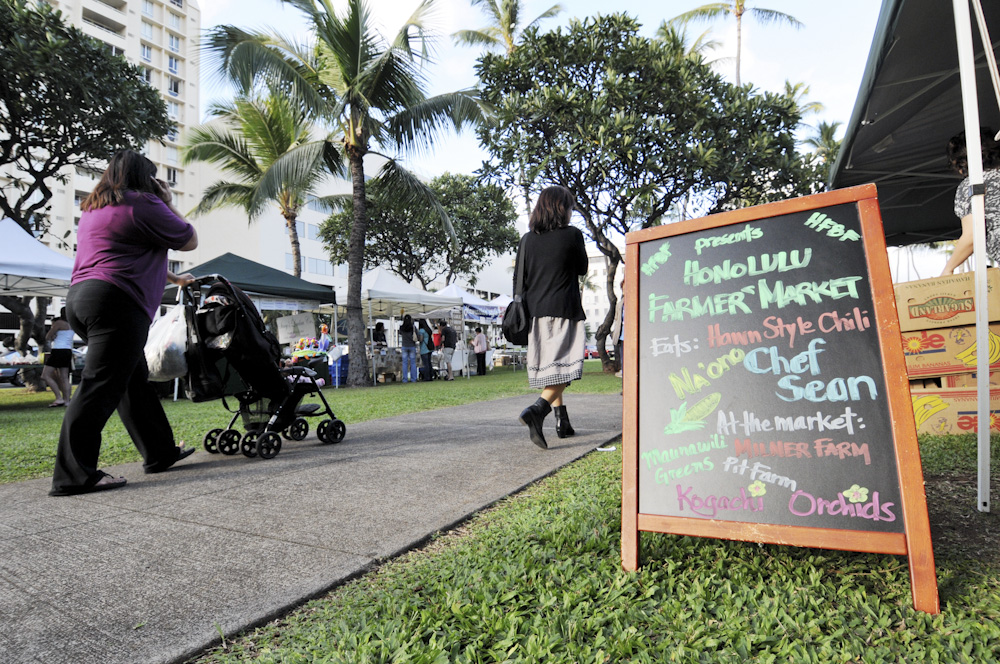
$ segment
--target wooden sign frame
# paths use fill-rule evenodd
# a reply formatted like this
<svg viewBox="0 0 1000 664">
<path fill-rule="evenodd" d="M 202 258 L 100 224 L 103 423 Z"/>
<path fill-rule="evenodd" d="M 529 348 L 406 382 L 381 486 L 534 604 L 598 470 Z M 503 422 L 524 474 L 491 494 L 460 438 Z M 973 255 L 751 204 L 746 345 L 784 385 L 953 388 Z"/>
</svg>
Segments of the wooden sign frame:
<svg viewBox="0 0 1000 664">
<path fill-rule="evenodd" d="M 939 613 L 939 600 L 920 456 L 884 235 L 875 185 L 866 185 L 768 204 L 629 233 L 626 237 L 626 246 L 623 438 L 622 533 L 621 548 L 622 568 L 634 572 L 639 566 L 639 538 L 642 531 L 818 548 L 901 555 L 908 557 L 913 602 L 916 609 L 933 614 Z M 641 243 L 737 223 L 759 220 L 847 203 L 857 203 L 861 225 L 863 249 L 873 298 L 875 327 L 879 343 L 899 481 L 904 533 L 896 533 L 737 522 L 639 513 L 639 394 L 641 379 L 638 337 L 641 298 L 638 293 Z"/>
</svg>

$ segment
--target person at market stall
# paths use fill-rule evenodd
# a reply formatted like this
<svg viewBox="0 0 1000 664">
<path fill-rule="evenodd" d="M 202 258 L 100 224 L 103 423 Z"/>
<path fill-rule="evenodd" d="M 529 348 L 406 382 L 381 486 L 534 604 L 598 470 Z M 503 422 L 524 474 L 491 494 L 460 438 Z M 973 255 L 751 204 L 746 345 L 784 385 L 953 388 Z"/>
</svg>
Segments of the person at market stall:
<svg viewBox="0 0 1000 664">
<path fill-rule="evenodd" d="M 550 186 L 540 193 L 529 219 L 529 231 L 524 237 L 517 261 L 523 262 L 523 298 L 532 318 L 528 341 L 527 368 L 530 387 L 542 389 L 541 397 L 521 412 L 519 421 L 528 427 L 530 440 L 539 447 L 548 449 L 543 432 L 543 422 L 548 413 L 554 409 L 557 437 L 574 436 L 562 394 L 571 381 L 582 378 L 584 348 L 586 339 L 585 320 L 578 278 L 588 271 L 588 260 L 582 232 L 569 223 L 576 202 L 571 191 L 561 186 Z M 515 283 L 514 293 L 520 291 Z"/>
<path fill-rule="evenodd" d="M 48 407 L 59 407 L 66 406 L 71 399 L 70 371 L 72 364 L 72 350 L 74 333 L 66 319 L 66 308 L 62 307 L 59 316 L 54 319 L 46 336 L 46 340 L 50 345 L 50 352 L 46 355 L 42 374 L 42 378 L 54 393 L 55 399 Z"/>
<path fill-rule="evenodd" d="M 373 333 L 373 343 L 377 345 L 383 345 L 383 346 L 387 344 L 384 323 L 378 321 L 375 325 Z"/>
<path fill-rule="evenodd" d="M 82 213 L 77 232 L 77 251 L 66 306 L 68 324 L 89 347 L 80 385 L 64 416 L 57 449 L 50 496 L 66 496 L 125 487 L 125 477 L 115 477 L 97 468 L 103 428 L 116 408 L 127 432 L 143 458 L 145 473 L 163 472 L 195 450 L 175 444 L 172 429 L 153 386 L 149 383 L 144 347 L 152 318 L 159 305 L 166 281 L 182 287 L 195 280 L 192 274 L 175 275 L 167 267 L 167 250 L 190 251 L 199 245 L 195 229 L 174 209 L 169 184 L 156 178 L 156 166 L 144 156 L 128 149 L 114 154 L 95 188 L 80 205 Z"/>
<path fill-rule="evenodd" d="M 946 149 L 952 169 L 964 177 L 956 191 L 954 207 L 955 214 L 961 219 L 962 230 L 960 238 L 956 241 L 953 251 L 940 276 L 952 275 L 954 270 L 972 255 L 974 229 L 971 208 L 970 184 L 968 166 L 968 153 L 965 133 L 963 132 L 951 138 Z M 994 262 L 1000 262 L 1000 145 L 995 141 L 993 131 L 984 127 L 979 134 L 982 148 L 983 180 L 985 187 L 985 197 L 986 255 Z"/>
<path fill-rule="evenodd" d="M 321 333 L 318 342 L 319 351 L 328 352 L 333 345 L 334 345 L 329 334 L 329 327 L 325 324 L 321 324 L 320 329 Z"/>
<path fill-rule="evenodd" d="M 476 356 L 477 364 L 477 376 L 484 376 L 486 372 L 486 354 L 489 347 L 487 339 L 481 327 L 475 327 L 476 335 L 473 341 L 473 350 Z"/>
<path fill-rule="evenodd" d="M 399 335 L 401 351 L 402 379 L 401 383 L 417 382 L 418 375 L 416 362 L 417 346 L 416 338 L 420 338 L 416 334 L 416 327 L 410 314 L 405 314 L 399 330 Z"/>
<path fill-rule="evenodd" d="M 452 363 L 457 341 L 457 335 L 453 328 L 451 328 L 446 320 L 440 320 L 438 327 L 441 341 L 440 342 L 441 355 L 440 370 L 446 370 L 447 377 L 446 380 L 450 381 L 454 381 Z"/>
<path fill-rule="evenodd" d="M 433 379 L 432 360 L 432 353 L 434 346 L 432 339 L 432 333 L 425 319 L 420 319 L 419 324 L 420 345 L 419 350 L 421 357 L 423 369 L 424 380 L 429 381 Z"/>
</svg>

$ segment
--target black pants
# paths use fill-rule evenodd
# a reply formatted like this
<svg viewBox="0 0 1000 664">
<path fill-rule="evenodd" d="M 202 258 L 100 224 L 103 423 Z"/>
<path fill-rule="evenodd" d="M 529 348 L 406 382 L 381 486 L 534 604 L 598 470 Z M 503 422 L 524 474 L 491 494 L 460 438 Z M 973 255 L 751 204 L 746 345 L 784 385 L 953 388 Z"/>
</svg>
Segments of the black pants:
<svg viewBox="0 0 1000 664">
<path fill-rule="evenodd" d="M 432 355 L 430 352 L 421 354 L 421 358 L 423 366 L 424 372 L 424 380 L 428 381 L 432 380 L 434 376 L 432 366 Z"/>
<path fill-rule="evenodd" d="M 477 365 L 477 375 L 483 376 L 486 372 L 486 353 L 484 352 L 482 353 L 476 353 Z"/>
<path fill-rule="evenodd" d="M 100 280 L 88 280 L 74 285 L 70 288 L 66 303 L 68 323 L 89 347 L 81 382 L 65 414 L 58 444 L 51 495 L 70 495 L 88 489 L 102 477 L 97 468 L 103 428 L 116 408 L 125 427 L 142 456 L 145 470 L 163 470 L 177 460 L 179 451 L 174 442 L 172 431 L 154 388 L 149 384 L 144 348 L 150 324 L 148 316 L 136 302 L 119 288 Z"/>
</svg>

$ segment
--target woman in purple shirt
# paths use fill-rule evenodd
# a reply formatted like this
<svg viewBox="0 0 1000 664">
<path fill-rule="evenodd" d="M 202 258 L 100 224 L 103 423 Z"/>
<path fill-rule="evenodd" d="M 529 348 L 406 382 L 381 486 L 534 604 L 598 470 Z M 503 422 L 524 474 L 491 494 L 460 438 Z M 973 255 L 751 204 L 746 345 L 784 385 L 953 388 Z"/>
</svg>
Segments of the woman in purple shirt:
<svg viewBox="0 0 1000 664">
<path fill-rule="evenodd" d="M 59 439 L 51 495 L 64 496 L 124 487 L 126 480 L 97 469 L 102 430 L 115 409 L 143 458 L 146 473 L 162 472 L 195 450 L 175 445 L 172 430 L 154 389 L 149 383 L 144 347 L 152 318 L 159 303 L 166 281 L 183 286 L 195 279 L 191 274 L 175 275 L 167 270 L 167 249 L 187 251 L 197 248 L 197 233 L 171 205 L 172 195 L 166 183 L 155 178 L 156 168 L 146 157 L 127 149 L 115 155 L 92 193 L 80 204 L 83 211 L 78 229 L 78 247 L 66 306 L 68 323 L 88 346 L 87 360 L 79 387 L 66 412 Z"/>
</svg>

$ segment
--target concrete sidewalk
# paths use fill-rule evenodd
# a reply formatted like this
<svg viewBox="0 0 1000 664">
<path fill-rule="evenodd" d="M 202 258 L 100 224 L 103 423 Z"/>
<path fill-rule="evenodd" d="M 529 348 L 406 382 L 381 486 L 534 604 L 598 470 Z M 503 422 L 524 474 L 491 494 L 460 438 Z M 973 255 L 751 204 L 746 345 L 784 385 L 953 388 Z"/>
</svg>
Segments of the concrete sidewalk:
<svg viewBox="0 0 1000 664">
<path fill-rule="evenodd" d="M 49 479 L 0 486 L 0 656 L 3 663 L 146 663 L 183 661 L 218 641 L 220 630 L 228 636 L 265 621 L 403 551 L 615 438 L 621 432 L 621 397 L 570 394 L 566 402 L 577 436 L 560 440 L 555 435 L 552 415 L 546 421 L 547 452 L 532 445 L 516 416 L 533 397 L 518 397 L 348 425 L 344 442 L 334 445 L 318 445 L 313 418 L 309 436 L 302 442 L 286 441 L 278 457 L 266 460 L 197 452 L 168 473 L 144 476 L 139 463 L 114 468 L 114 474 L 128 477 L 126 488 L 76 497 L 49 498 Z"/>
</svg>

